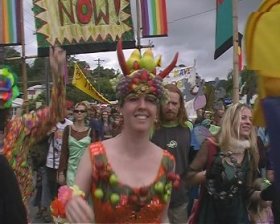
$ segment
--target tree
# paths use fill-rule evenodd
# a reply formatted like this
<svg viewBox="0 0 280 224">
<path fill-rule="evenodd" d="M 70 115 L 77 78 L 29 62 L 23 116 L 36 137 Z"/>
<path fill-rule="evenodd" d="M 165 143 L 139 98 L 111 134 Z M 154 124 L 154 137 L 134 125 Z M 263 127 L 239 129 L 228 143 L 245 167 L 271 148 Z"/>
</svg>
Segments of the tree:
<svg viewBox="0 0 280 224">
<path fill-rule="evenodd" d="M 48 60 L 48 59 L 40 57 L 37 57 L 33 62 L 30 68 L 27 73 L 28 77 L 28 86 L 31 86 L 41 84 L 46 82 L 46 69 L 51 69 L 48 67 L 46 68 L 46 60 Z M 51 82 L 51 76 L 49 73 L 49 79 Z M 49 72 L 50 74 L 50 71 Z"/>
<path fill-rule="evenodd" d="M 4 65 L 6 65 L 17 75 L 18 79 L 19 88 L 21 89 L 21 85 L 20 85 L 22 81 L 22 72 L 21 61 L 20 59 L 10 60 L 8 59 L 11 58 L 21 57 L 21 53 L 14 49 L 15 48 L 9 47 L 5 47 L 4 50 L 4 57 L 6 60 L 4 61 Z M 29 69 L 29 65 L 27 63 L 26 65 L 27 69 Z"/>
<path fill-rule="evenodd" d="M 113 69 L 103 68 L 105 67 L 101 66 L 96 68 L 91 72 L 91 76 L 89 78 L 90 81 L 97 90 L 106 98 L 110 100 L 116 100 L 116 95 L 111 83 L 110 80 L 118 76 L 119 74 L 118 70 L 117 72 Z"/>
<path fill-rule="evenodd" d="M 249 104 L 250 99 L 257 93 L 257 77 L 255 71 L 249 70 L 245 67 L 245 69 L 243 69 L 240 75 L 241 77 L 241 82 L 242 90 L 240 94 L 243 96 L 243 95 L 247 95 L 247 103 Z"/>
</svg>

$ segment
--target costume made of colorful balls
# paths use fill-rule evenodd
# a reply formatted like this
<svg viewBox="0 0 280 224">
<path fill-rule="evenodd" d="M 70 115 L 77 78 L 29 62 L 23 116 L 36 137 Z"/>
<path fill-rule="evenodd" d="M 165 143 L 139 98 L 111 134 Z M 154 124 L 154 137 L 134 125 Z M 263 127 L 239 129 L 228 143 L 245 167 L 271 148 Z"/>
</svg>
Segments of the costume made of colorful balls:
<svg viewBox="0 0 280 224">
<path fill-rule="evenodd" d="M 95 218 L 96 223 L 160 223 L 162 220 L 162 214 L 166 207 L 166 203 L 169 201 L 172 188 L 172 182 L 175 182 L 178 178 L 173 171 L 174 170 L 175 162 L 173 156 L 166 151 L 164 151 L 160 167 L 156 176 L 156 177 L 151 185 L 138 188 L 133 188 L 119 182 L 116 174 L 109 163 L 106 154 L 103 144 L 99 142 L 100 143 L 95 143 L 90 146 L 90 153 L 93 166 L 93 176 L 92 193 Z"/>
<path fill-rule="evenodd" d="M 161 223 L 170 199 L 171 193 L 173 187 L 178 187 L 180 183 L 180 177 L 174 173 L 175 167 L 175 159 L 170 153 L 164 150 L 159 169 L 154 181 L 150 185 L 137 188 L 133 188 L 118 181 L 118 177 L 112 168 L 106 155 L 106 151 L 101 141 L 90 145 L 89 150 L 92 166 L 92 181 L 91 192 L 93 200 L 93 207 L 96 223 Z M 177 53 L 170 65 L 157 76 L 155 70 L 157 64 L 150 54 L 142 60 L 141 56 L 139 51 L 136 49 L 126 63 L 122 50 L 122 44 L 119 40 L 117 48 L 118 59 L 124 75 L 120 80 L 116 88 L 117 92 L 117 96 L 120 105 L 123 105 L 126 97 L 131 94 L 138 96 L 147 95 L 154 95 L 155 103 L 159 103 L 166 98 L 162 84 L 162 79 L 173 69 L 176 64 L 178 55 Z M 69 199 L 78 192 L 71 186 L 70 190 L 59 193 L 58 198 L 53 202 L 51 207 L 52 213 L 56 220 L 65 221 L 65 213 L 64 209 L 67 201 L 65 198 Z M 83 193 L 77 194 L 83 197 Z M 137 55 L 134 59 L 130 58 Z"/>
<path fill-rule="evenodd" d="M 21 116 L 17 116 L 11 119 L 6 125 L 4 133 L 5 135 L 4 140 L 3 151 L 14 171 L 16 175 L 25 205 L 28 206 L 28 202 L 32 192 L 32 179 L 31 168 L 27 161 L 27 156 L 31 146 L 45 136 L 50 129 L 59 121 L 65 117 L 65 112 L 64 108 L 65 102 L 65 94 L 64 83 L 62 79 L 58 78 L 57 84 L 53 86 L 51 97 L 51 103 L 49 107 L 25 114 Z M 12 105 L 8 101 L 2 105 Z M 14 90 L 10 90 L 10 92 L 14 92 Z"/>
</svg>

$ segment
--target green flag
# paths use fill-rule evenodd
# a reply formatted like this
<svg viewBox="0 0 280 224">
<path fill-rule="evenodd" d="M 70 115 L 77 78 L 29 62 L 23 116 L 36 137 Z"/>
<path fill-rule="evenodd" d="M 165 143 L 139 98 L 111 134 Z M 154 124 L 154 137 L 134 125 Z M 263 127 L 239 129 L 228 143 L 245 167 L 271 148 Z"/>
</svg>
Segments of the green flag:
<svg viewBox="0 0 280 224">
<path fill-rule="evenodd" d="M 226 51 L 233 45 L 232 41 L 233 33 L 233 23 L 232 4 L 232 0 L 216 0 L 216 29 L 215 46 L 215 50 L 214 59 L 216 59 L 220 56 Z"/>
</svg>

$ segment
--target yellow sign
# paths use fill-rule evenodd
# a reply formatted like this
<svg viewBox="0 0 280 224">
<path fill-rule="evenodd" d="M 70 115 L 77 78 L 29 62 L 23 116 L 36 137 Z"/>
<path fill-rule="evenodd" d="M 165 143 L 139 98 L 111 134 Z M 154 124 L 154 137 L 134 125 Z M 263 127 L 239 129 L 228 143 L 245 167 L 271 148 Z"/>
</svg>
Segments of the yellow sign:
<svg viewBox="0 0 280 224">
<path fill-rule="evenodd" d="M 108 100 L 104 97 L 94 88 L 90 82 L 86 77 L 83 72 L 76 63 L 75 65 L 74 72 L 74 76 L 72 82 L 72 83 L 75 87 L 79 89 L 85 93 L 89 95 L 98 101 L 102 103 L 105 103 L 110 104 L 109 100 Z"/>
</svg>

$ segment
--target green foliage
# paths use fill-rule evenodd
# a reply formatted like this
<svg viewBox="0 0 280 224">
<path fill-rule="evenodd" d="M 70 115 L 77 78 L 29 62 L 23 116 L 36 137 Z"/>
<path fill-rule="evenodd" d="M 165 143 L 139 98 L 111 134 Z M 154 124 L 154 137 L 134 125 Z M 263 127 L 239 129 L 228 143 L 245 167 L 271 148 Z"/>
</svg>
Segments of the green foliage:
<svg viewBox="0 0 280 224">
<path fill-rule="evenodd" d="M 46 79 L 46 69 L 49 69 L 48 60 L 48 58 L 36 58 L 31 65 L 30 69 L 27 70 L 28 84 L 28 86 L 31 86 L 40 84 L 45 83 Z M 49 80 L 51 80 L 51 75 L 49 72 Z"/>
<path fill-rule="evenodd" d="M 246 95 L 253 96 L 257 91 L 257 77 L 255 72 L 251 70 L 247 70 L 246 68 L 241 72 L 240 77 L 241 75 L 241 85 L 243 85 L 242 93 L 241 94 L 243 95 L 248 94 Z"/>
<path fill-rule="evenodd" d="M 9 66 L 14 73 L 18 76 L 18 82 L 20 83 L 22 79 L 21 74 L 21 63 L 20 59 L 15 59 L 17 60 L 5 60 L 4 63 L 5 65 Z M 12 58 L 19 57 L 22 55 L 14 49 L 15 48 L 9 47 L 5 47 L 4 50 L 4 58 Z"/>
</svg>

